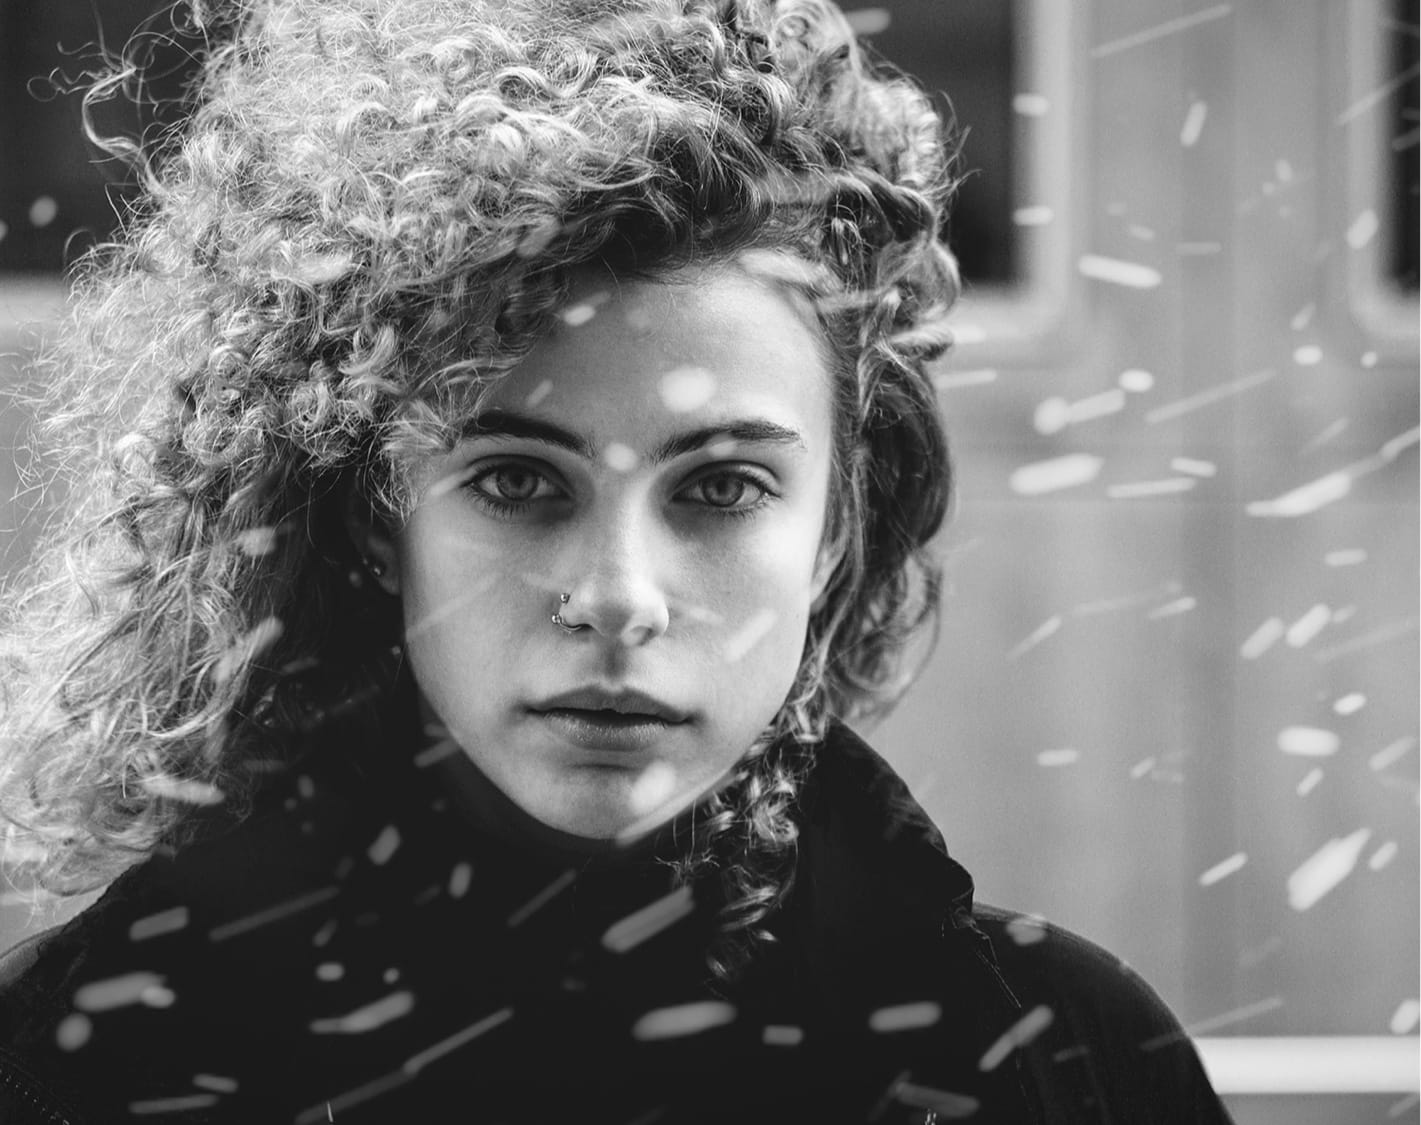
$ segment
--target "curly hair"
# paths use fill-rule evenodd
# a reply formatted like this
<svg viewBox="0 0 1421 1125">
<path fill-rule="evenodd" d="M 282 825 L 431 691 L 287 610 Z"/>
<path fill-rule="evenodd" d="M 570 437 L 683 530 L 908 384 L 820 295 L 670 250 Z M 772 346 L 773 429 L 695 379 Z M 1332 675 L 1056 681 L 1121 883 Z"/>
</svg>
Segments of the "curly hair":
<svg viewBox="0 0 1421 1125">
<path fill-rule="evenodd" d="M 951 342 L 944 320 L 958 290 L 955 263 L 937 234 L 955 182 L 942 122 L 913 82 L 870 63 L 830 0 L 254 0 L 194 17 L 226 32 L 205 59 L 188 121 L 138 159 L 146 194 L 117 239 L 79 262 L 65 333 L 41 361 L 47 431 L 67 449 L 60 473 L 75 497 L 30 573 L 5 596 L 0 771 L 12 856 L 52 890 L 96 886 L 175 838 L 193 808 L 224 801 L 235 810 L 250 787 L 253 749 L 274 732 L 298 732 L 334 708 L 379 704 L 387 684 L 398 615 L 348 578 L 355 559 L 337 511 L 352 488 L 396 527 L 415 503 L 407 467 L 420 456 L 452 447 L 460 423 L 551 326 L 579 269 L 660 277 L 687 265 L 735 261 L 809 298 L 823 328 L 836 384 L 836 449 L 826 536 L 840 562 L 812 615 L 797 679 L 775 720 L 706 808 L 704 839 L 683 873 L 722 872 L 726 945 L 714 962 L 727 975 L 789 883 L 795 843 L 792 803 L 828 723 L 883 713 L 906 686 L 905 647 L 937 619 L 938 568 L 926 548 L 949 507 L 948 457 L 927 364 Z M 119 72 L 89 91 L 98 100 L 132 77 Z"/>
</svg>

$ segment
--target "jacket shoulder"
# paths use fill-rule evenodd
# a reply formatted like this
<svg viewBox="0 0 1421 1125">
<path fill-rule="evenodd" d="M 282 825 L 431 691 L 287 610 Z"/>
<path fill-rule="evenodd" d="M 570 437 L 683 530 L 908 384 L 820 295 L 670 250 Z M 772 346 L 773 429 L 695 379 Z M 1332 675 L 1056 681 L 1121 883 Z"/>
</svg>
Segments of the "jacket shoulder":
<svg viewBox="0 0 1421 1125">
<path fill-rule="evenodd" d="M 0 1017 L 0 1121 L 12 1125 L 79 1125 L 83 1119 L 78 1109 L 59 1094 L 55 1075 L 43 1069 L 41 1064 L 16 1050 L 15 1028 L 3 1026 L 8 1022 Z M 25 984 L 49 942 L 63 930 L 64 926 L 57 926 L 26 938 L 0 955 L 0 1011 L 17 1017 L 20 1013 Z"/>
<path fill-rule="evenodd" d="M 1036 918 L 978 902 L 973 909 L 974 921 L 989 938 L 1005 983 L 1022 1005 L 1023 1016 L 1008 1038 L 1021 1044 L 1023 1060 L 1048 1105 L 1073 1108 L 1061 1121 L 1147 1121 L 1168 1125 L 1228 1125 L 1230 1119 L 1208 1079 L 1192 1041 L 1172 1011 L 1153 988 L 1122 960 L 1077 933 Z"/>
<path fill-rule="evenodd" d="M 46 940 L 55 931 L 51 929 L 28 936 L 9 949 L 0 953 L 0 995 L 20 980 L 35 964 Z"/>
</svg>

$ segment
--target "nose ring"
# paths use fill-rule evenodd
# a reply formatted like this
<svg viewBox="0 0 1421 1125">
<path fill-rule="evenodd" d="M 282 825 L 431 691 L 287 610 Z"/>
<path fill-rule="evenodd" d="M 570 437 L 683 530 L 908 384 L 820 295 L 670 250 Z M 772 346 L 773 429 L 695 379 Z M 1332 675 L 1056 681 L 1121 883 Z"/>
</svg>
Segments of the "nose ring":
<svg viewBox="0 0 1421 1125">
<path fill-rule="evenodd" d="M 560 593 L 559 598 L 559 606 L 558 611 L 551 615 L 551 622 L 567 633 L 574 633 L 585 627 L 585 624 L 571 625 L 562 618 L 561 609 L 570 601 L 571 593 Z"/>
</svg>

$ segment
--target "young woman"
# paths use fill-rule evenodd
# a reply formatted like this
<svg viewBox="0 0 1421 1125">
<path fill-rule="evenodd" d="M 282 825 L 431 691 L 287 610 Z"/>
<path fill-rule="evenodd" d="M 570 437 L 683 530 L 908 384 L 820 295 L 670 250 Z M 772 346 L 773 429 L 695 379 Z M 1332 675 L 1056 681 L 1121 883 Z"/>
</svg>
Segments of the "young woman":
<svg viewBox="0 0 1421 1125">
<path fill-rule="evenodd" d="M 944 350 L 956 271 L 938 233 L 952 183 L 939 120 L 909 81 L 874 72 L 828 1 L 255 0 L 226 17 L 185 130 L 146 166 L 149 202 L 79 279 L 68 336 L 52 357 L 51 429 L 68 444 L 75 506 L 10 612 L 4 677 L 4 805 L 12 851 L 49 888 L 110 887 L 94 907 L 12 952 L 0 974 L 0 1117 L 20 1122 L 564 1122 L 1226 1121 L 1185 1034 L 1146 984 L 1084 940 L 973 904 L 972 883 L 890 768 L 844 724 L 882 712 L 904 688 L 907 645 L 936 619 L 936 570 L 927 547 L 948 506 L 947 453 L 925 364 Z"/>
</svg>

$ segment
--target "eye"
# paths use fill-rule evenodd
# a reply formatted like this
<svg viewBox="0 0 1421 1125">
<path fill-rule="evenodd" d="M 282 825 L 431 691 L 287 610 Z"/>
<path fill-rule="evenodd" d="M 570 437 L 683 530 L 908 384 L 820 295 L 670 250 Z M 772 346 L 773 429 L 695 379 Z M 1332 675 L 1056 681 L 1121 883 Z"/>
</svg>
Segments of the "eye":
<svg viewBox="0 0 1421 1125">
<path fill-rule="evenodd" d="M 542 479 L 541 475 L 523 466 L 505 466 L 491 471 L 478 479 L 481 486 L 487 483 L 491 484 L 501 499 L 519 502 L 529 500 L 536 494 L 539 484 Z"/>
<path fill-rule="evenodd" d="M 763 505 L 772 494 L 767 482 L 745 469 L 723 469 L 706 474 L 693 482 L 683 494 L 689 493 L 704 506 L 729 515 L 748 515 Z"/>
<path fill-rule="evenodd" d="M 519 462 L 502 462 L 480 470 L 469 479 L 466 486 L 477 500 L 499 513 L 516 511 L 536 501 L 555 498 L 561 494 L 546 474 L 533 466 Z"/>
</svg>

